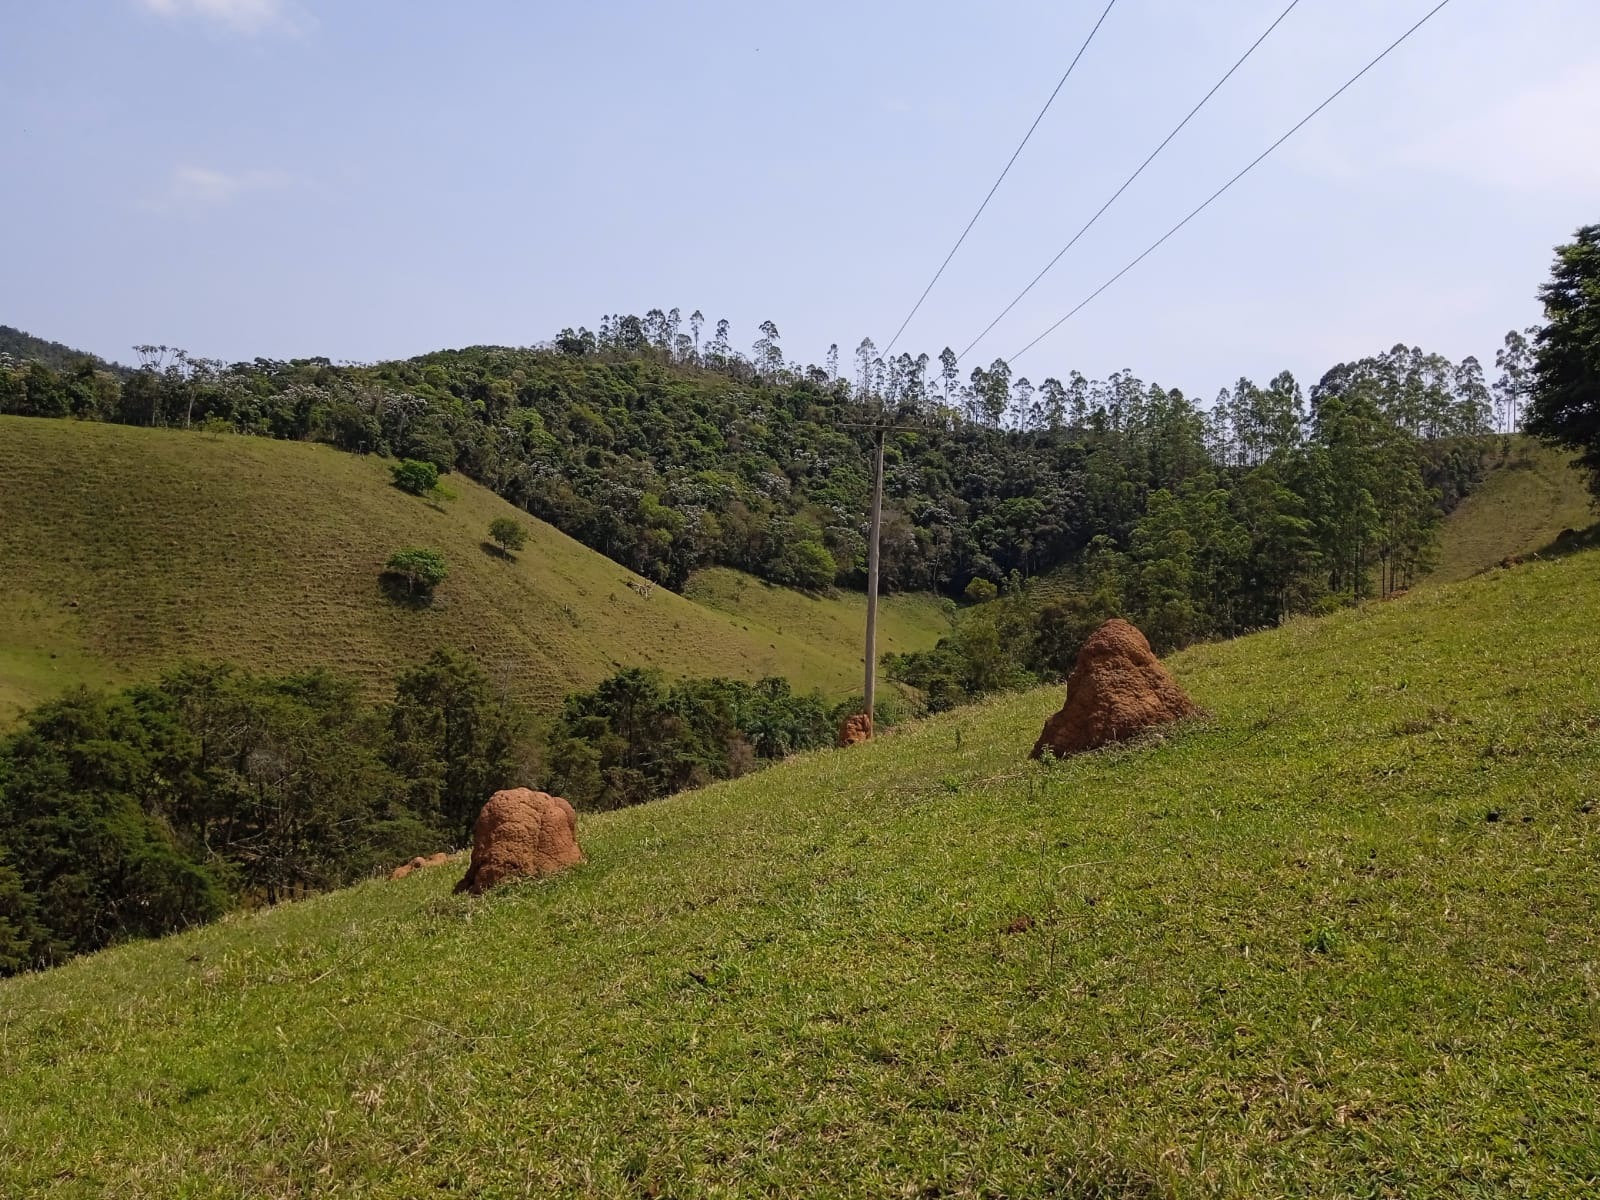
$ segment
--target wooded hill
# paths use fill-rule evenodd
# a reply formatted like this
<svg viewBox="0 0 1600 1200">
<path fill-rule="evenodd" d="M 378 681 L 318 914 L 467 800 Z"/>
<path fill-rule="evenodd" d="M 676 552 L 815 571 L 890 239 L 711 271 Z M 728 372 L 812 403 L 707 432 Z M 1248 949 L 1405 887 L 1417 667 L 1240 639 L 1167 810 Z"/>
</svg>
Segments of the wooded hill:
<svg viewBox="0 0 1600 1200">
<path fill-rule="evenodd" d="M 463 474 L 643 576 L 680 589 L 697 568 L 722 564 L 803 589 L 858 584 L 863 576 L 869 435 L 853 425 L 883 410 L 912 429 L 890 438 L 882 572 L 887 589 L 963 593 L 975 580 L 1001 588 L 1065 567 L 1092 571 L 1085 590 L 1114 589 L 1118 605 L 1166 645 L 1273 624 L 1287 615 L 1402 587 L 1425 566 L 1438 521 L 1476 481 L 1495 393 L 1475 359 L 1457 364 L 1406 346 L 1332 368 L 1308 390 L 1285 373 L 1263 387 L 1244 379 L 1209 405 L 1121 372 L 1108 379 L 1026 380 L 1000 361 L 962 377 L 950 354 L 931 372 L 928 356 L 884 359 L 864 340 L 852 380 L 841 375 L 836 351 L 823 367 L 787 363 L 770 322 L 747 357 L 733 351 L 725 321 L 704 337 L 700 319 L 653 310 L 643 318 L 619 317 L 530 349 L 476 347 L 369 366 L 339 366 L 322 359 L 224 364 L 156 353 L 124 384 L 87 365 L 61 373 L 33 363 L 0 369 L 0 411 L 153 425 L 214 427 L 428 461 Z"/>
<path fill-rule="evenodd" d="M 661 668 L 669 677 L 722 675 L 752 681 L 773 674 L 837 700 L 861 690 L 860 596 L 787 596 L 759 581 L 735 575 L 716 609 L 656 587 L 459 475 L 447 477 L 453 498 L 416 497 L 393 487 L 386 463 L 322 446 L 214 433 L 0 417 L 0 563 L 0 730 L 22 709 L 78 685 L 145 681 L 182 659 L 206 658 L 269 674 L 323 667 L 362 682 L 370 697 L 388 694 L 397 675 L 443 645 L 470 654 L 509 696 L 545 713 L 624 666 Z M 450 573 L 427 606 L 399 603 L 384 591 L 384 562 L 396 549 L 428 546 L 442 553 Z M 880 644 L 895 651 L 928 648 L 950 627 L 942 606 L 931 596 L 899 596 L 883 607 Z M 492 520 L 517 519 L 529 537 L 524 549 L 506 554 L 487 539 Z"/>
</svg>

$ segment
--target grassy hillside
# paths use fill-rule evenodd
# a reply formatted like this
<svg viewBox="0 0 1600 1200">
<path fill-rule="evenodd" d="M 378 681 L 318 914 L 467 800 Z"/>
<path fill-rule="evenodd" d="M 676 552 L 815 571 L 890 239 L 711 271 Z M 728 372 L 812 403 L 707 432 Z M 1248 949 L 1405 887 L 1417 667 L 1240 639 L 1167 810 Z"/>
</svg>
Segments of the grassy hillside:
<svg viewBox="0 0 1600 1200">
<path fill-rule="evenodd" d="M 1583 553 L 1177 655 L 1172 666 L 1211 716 L 1152 745 L 1043 767 L 1023 758 L 1058 692 L 1039 691 L 944 716 L 855 751 L 819 753 L 732 784 L 581 822 L 589 863 L 566 876 L 473 899 L 449 896 L 453 868 L 368 885 L 0 984 L 0 1194 L 57 1196 L 733 1196 L 1579 1196 L 1600 1184 L 1600 789 L 1600 555 Z"/>
<path fill-rule="evenodd" d="M 810 645 L 843 646 L 862 640 L 866 606 L 866 595 L 853 593 L 822 597 L 776 586 L 736 570 L 716 568 L 696 573 L 685 590 L 686 596 L 705 606 L 734 616 L 749 632 L 797 638 Z M 939 597 L 925 594 L 885 596 L 879 606 L 878 653 L 911 651 L 930 648 L 952 628 L 953 608 Z"/>
<path fill-rule="evenodd" d="M 0 726 L 25 707 L 80 681 L 99 683 L 137 678 L 183 656 L 215 656 L 274 671 L 323 663 L 383 688 L 398 670 L 444 642 L 469 650 L 517 695 L 544 706 L 624 665 L 654 665 L 672 674 L 779 675 L 839 697 L 859 691 L 860 635 L 849 625 L 860 601 L 794 599 L 816 618 L 783 631 L 729 616 L 658 588 L 647 600 L 627 585 L 639 578 L 458 475 L 445 479 L 458 498 L 443 503 L 416 499 L 389 486 L 387 463 L 308 444 L 61 421 L 0 418 L 0 646 Z M 414 544 L 443 551 L 451 571 L 431 608 L 407 609 L 385 599 L 378 581 L 388 554 Z M 913 598 L 888 605 L 885 629 L 898 642 L 931 646 L 940 632 L 932 603 Z M 507 514 L 522 518 L 532 535 L 527 548 L 509 562 L 484 543 L 489 520 Z"/>
<path fill-rule="evenodd" d="M 1510 454 L 1501 459 L 1496 441 L 1495 458 L 1485 479 L 1447 519 L 1442 530 L 1439 565 L 1426 579 L 1427 584 L 1454 583 L 1495 565 L 1507 557 L 1526 555 L 1548 546 L 1563 529 L 1583 530 L 1597 519 L 1582 475 L 1570 468 L 1571 452 L 1549 448 L 1528 437 L 1515 438 Z"/>
</svg>

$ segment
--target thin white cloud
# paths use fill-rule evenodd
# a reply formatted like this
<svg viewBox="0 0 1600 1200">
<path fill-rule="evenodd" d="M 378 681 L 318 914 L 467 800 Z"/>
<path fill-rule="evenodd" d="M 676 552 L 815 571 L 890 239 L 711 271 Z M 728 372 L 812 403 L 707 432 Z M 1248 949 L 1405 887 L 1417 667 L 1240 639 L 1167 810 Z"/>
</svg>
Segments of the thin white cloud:
<svg viewBox="0 0 1600 1200">
<path fill-rule="evenodd" d="M 282 172 L 267 170 L 250 170 L 231 172 L 190 164 L 175 166 L 160 208 L 207 209 L 221 207 L 253 192 L 283 188 L 291 182 L 289 176 Z"/>
<path fill-rule="evenodd" d="M 138 6 L 148 12 L 168 20 L 198 19 L 242 35 L 255 35 L 271 31 L 298 32 L 304 28 L 304 18 L 288 0 L 134 0 Z"/>
</svg>

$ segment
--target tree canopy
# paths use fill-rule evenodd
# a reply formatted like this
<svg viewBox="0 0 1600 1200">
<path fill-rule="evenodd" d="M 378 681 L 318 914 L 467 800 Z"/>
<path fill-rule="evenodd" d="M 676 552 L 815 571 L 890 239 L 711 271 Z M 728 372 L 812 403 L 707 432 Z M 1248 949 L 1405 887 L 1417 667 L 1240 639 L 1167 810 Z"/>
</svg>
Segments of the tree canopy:
<svg viewBox="0 0 1600 1200">
<path fill-rule="evenodd" d="M 1536 334 L 1527 429 L 1546 441 L 1578 451 L 1578 463 L 1588 472 L 1591 490 L 1600 497 L 1600 224 L 1579 228 L 1573 242 L 1558 248 L 1550 280 L 1540 290 L 1547 323 Z"/>
<path fill-rule="evenodd" d="M 729 323 L 652 308 L 645 316 L 613 316 L 531 348 L 472 347 L 361 367 L 318 359 L 219 364 L 156 348 L 127 382 L 91 369 L 63 374 L 36 362 L 0 364 L 0 410 L 165 425 L 222 425 L 261 436 L 311 439 L 400 459 L 396 471 L 454 468 L 646 578 L 677 588 L 700 566 L 731 565 L 774 582 L 810 589 L 864 584 L 871 453 L 863 419 L 887 410 L 902 427 L 886 445 L 881 578 L 885 590 L 934 590 L 959 598 L 976 578 L 991 584 L 1084 570 L 1097 544 L 1130 558 L 1129 582 L 1162 599 L 1171 628 L 1215 632 L 1402 585 L 1425 561 L 1432 528 L 1475 481 L 1493 402 L 1522 388 L 1521 362 L 1509 340 L 1493 390 L 1475 358 L 1455 362 L 1407 345 L 1331 367 L 1311 388 L 1283 372 L 1263 384 L 1245 377 L 1208 403 L 1122 370 L 1105 379 L 1020 377 L 1004 360 L 964 370 L 953 353 L 885 356 L 863 338 L 845 375 L 835 346 L 822 366 L 787 362 L 776 325 L 764 322 L 748 357 L 735 350 Z M 1203 507 L 1226 550 L 1135 532 L 1157 503 L 1156 519 L 1171 520 L 1172 505 Z"/>
</svg>

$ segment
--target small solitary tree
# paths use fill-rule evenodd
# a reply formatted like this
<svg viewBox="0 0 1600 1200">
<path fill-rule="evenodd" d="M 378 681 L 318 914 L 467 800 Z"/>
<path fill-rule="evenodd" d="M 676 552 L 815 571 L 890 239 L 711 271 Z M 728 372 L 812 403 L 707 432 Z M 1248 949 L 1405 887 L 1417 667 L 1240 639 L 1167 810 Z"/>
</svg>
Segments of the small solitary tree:
<svg viewBox="0 0 1600 1200">
<path fill-rule="evenodd" d="M 386 564 L 387 573 L 406 582 L 408 594 L 422 593 L 427 596 L 447 576 L 447 567 L 443 556 L 438 551 L 422 548 L 409 548 L 398 551 L 391 555 Z"/>
<path fill-rule="evenodd" d="M 406 459 L 391 467 L 394 485 L 407 493 L 420 496 L 428 495 L 438 486 L 439 470 L 432 462 L 422 460 Z"/>
<path fill-rule="evenodd" d="M 489 524 L 489 536 L 501 549 L 502 553 L 508 555 L 512 552 L 523 549 L 527 542 L 527 531 L 522 523 L 510 517 L 497 517 Z"/>
</svg>

